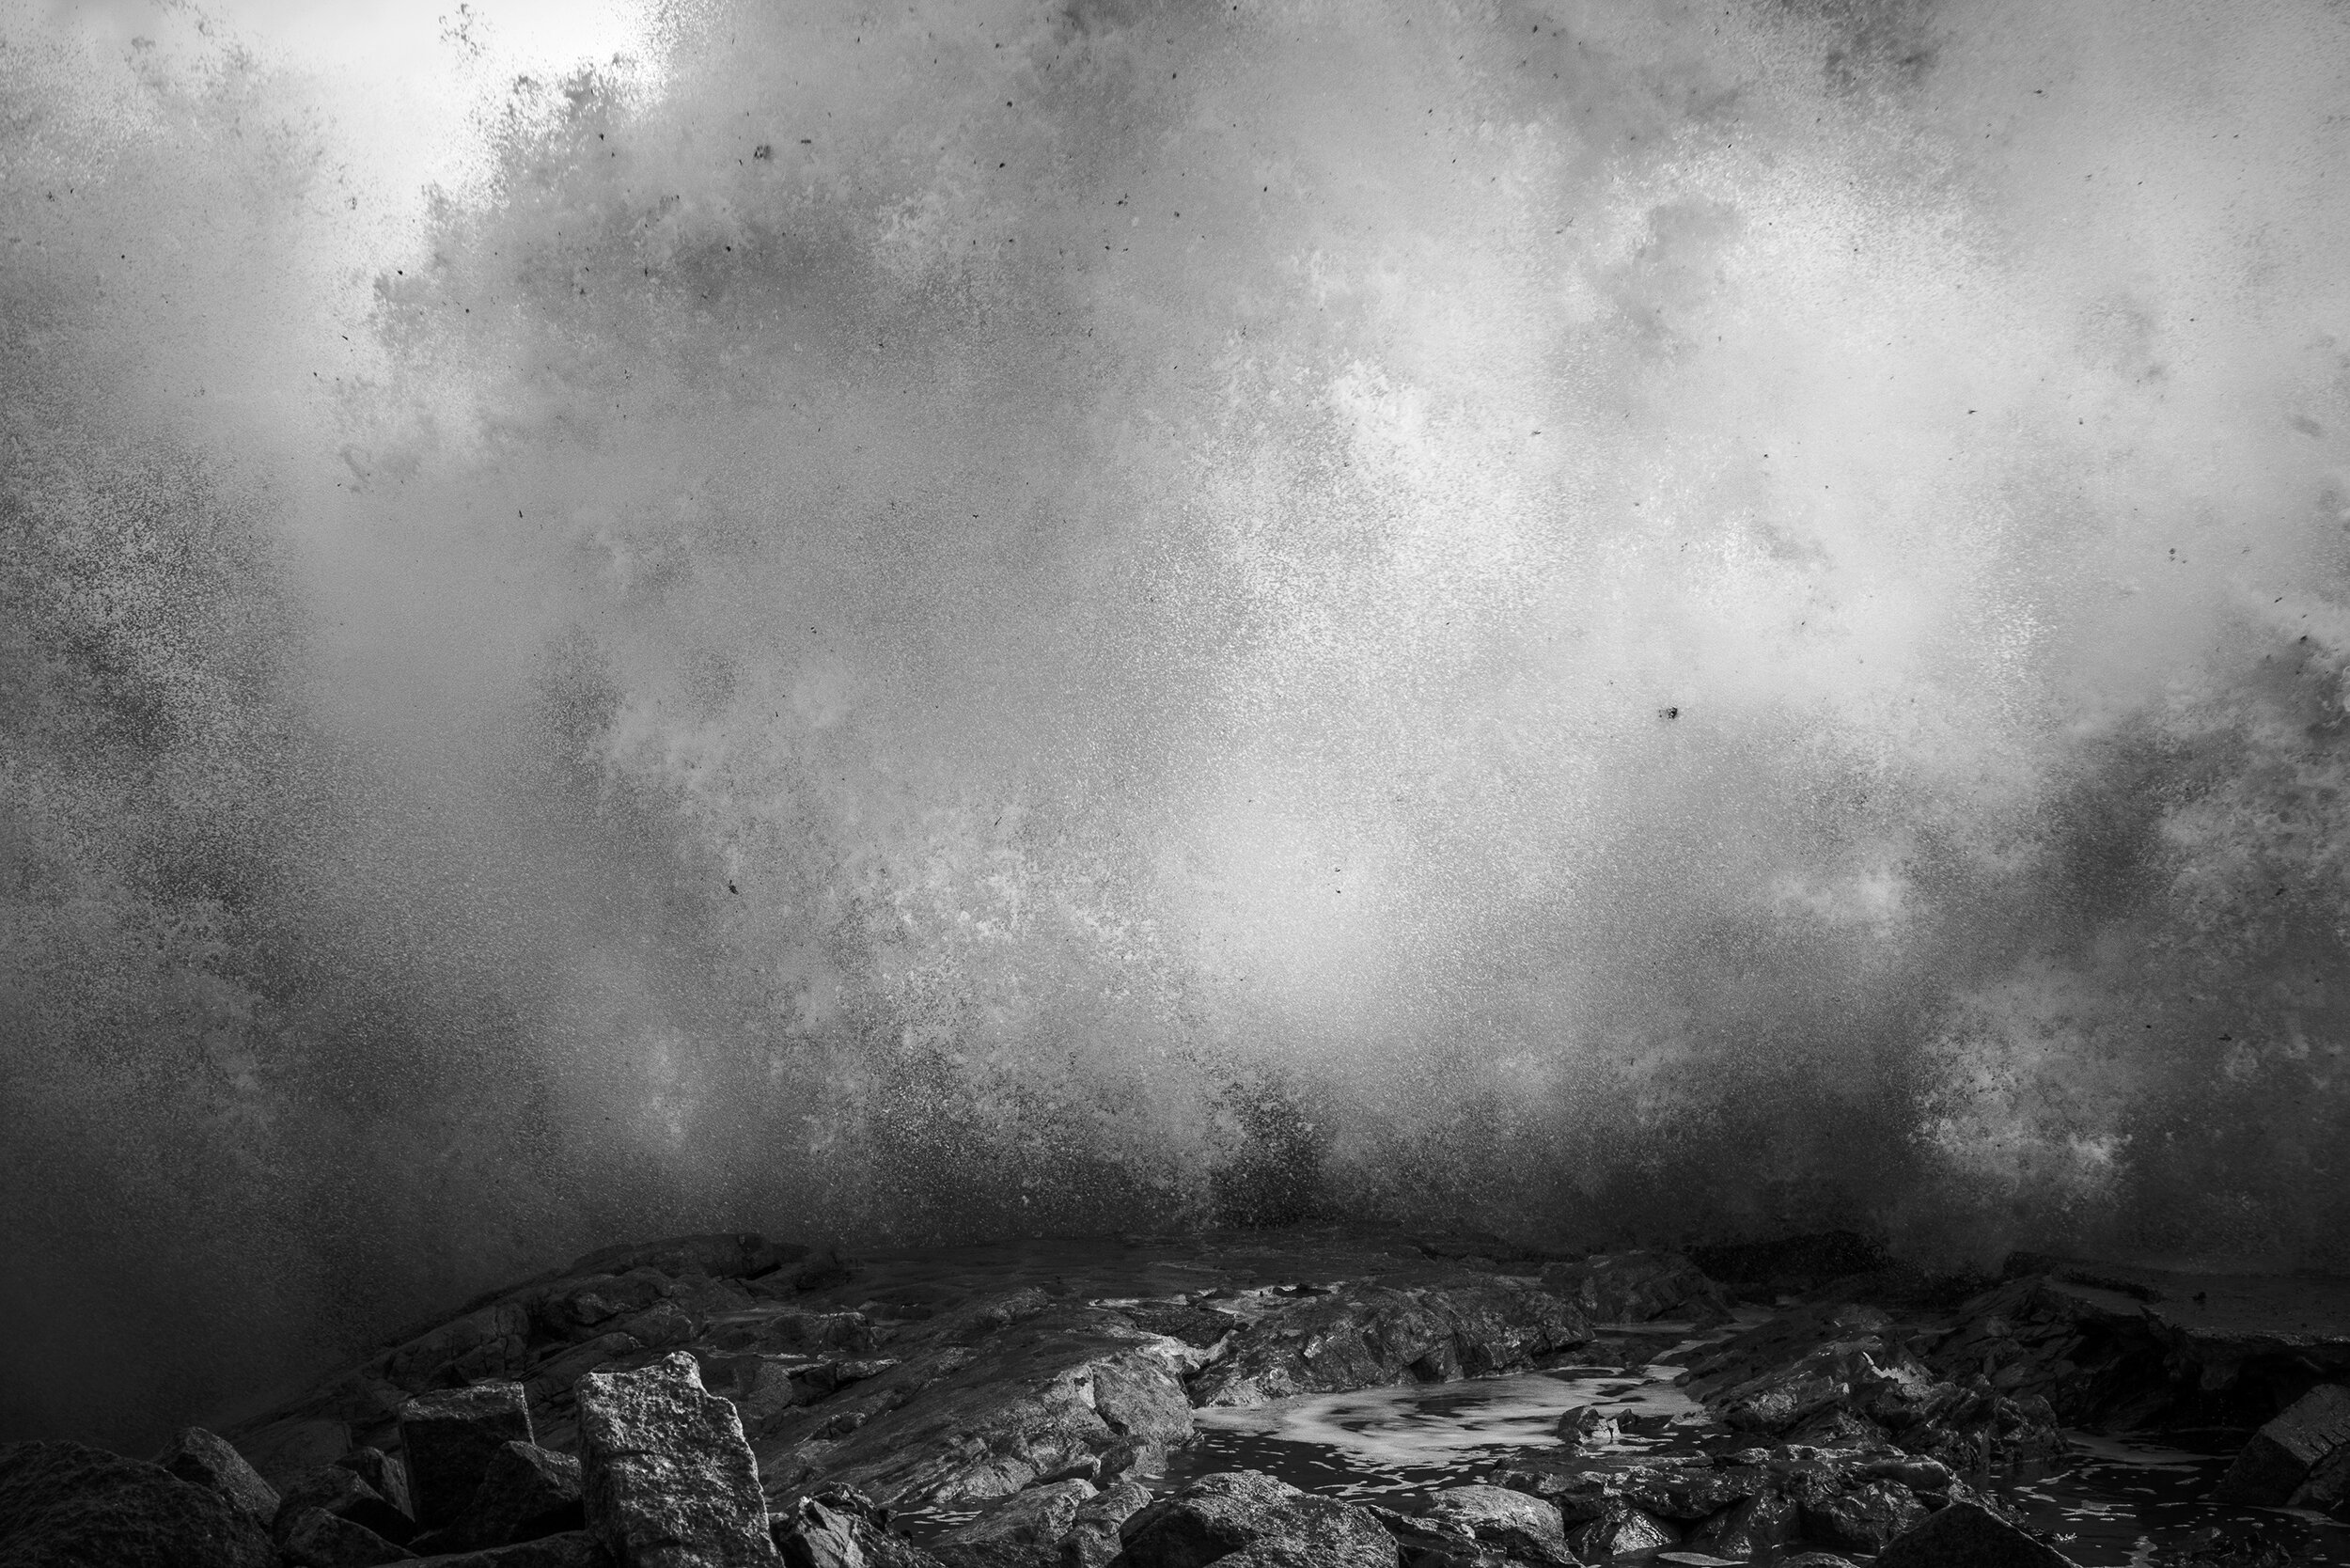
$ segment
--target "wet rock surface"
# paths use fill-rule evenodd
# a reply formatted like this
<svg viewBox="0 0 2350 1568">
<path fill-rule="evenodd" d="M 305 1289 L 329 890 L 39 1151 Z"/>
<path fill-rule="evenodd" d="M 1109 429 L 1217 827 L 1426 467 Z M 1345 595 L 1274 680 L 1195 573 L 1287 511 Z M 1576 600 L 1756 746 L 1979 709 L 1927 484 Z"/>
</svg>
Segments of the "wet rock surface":
<svg viewBox="0 0 2350 1568">
<path fill-rule="evenodd" d="M 1546 1256 L 1496 1241 L 1332 1227 L 907 1251 L 865 1259 L 731 1232 L 610 1248 L 475 1301 L 220 1439 L 190 1434 L 150 1475 L 184 1488 L 266 1563 L 422 1560 L 509 1568 L 787 1562 L 804 1568 L 1104 1568 L 1107 1564 L 1397 1563 L 1402 1568 L 1565 1568 L 1572 1562 L 2049 1563 L 2067 1560 L 2034 1508 L 2031 1479 L 2075 1461 L 2084 1433 L 2177 1434 L 2243 1454 L 2223 1488 L 2214 1468 L 2202 1492 L 2302 1511 L 2263 1534 L 2148 1540 L 2153 1568 L 2263 1568 L 2327 1560 L 2311 1525 L 2350 1491 L 2350 1298 L 2306 1280 L 2272 1288 L 2046 1259 L 2016 1259 L 2002 1278 L 1935 1278 L 1848 1236 L 1707 1251 Z M 1479 1387 L 1554 1391 L 1530 1431 L 1383 1481 L 1355 1481 L 1329 1456 L 1286 1468 L 1281 1442 L 1241 1443 L 1231 1419 L 1422 1398 Z"/>
<path fill-rule="evenodd" d="M 627 1568 L 764 1568 L 777 1560 L 757 1469 L 733 1404 L 705 1391 L 692 1356 L 678 1351 L 633 1373 L 588 1374 L 579 1390 L 584 1499 L 588 1531 Z"/>
</svg>

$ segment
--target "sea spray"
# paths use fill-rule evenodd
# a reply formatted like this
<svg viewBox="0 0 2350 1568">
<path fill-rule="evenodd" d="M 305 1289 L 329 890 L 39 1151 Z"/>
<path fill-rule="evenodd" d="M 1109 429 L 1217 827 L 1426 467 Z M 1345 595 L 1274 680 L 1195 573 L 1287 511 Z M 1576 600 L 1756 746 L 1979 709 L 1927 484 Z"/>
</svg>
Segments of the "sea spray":
<svg viewBox="0 0 2350 1568">
<path fill-rule="evenodd" d="M 1859 1225 L 1947 1257 L 2025 1244 L 2303 1264 L 2340 1263 L 2346 495 L 2341 17 L 2315 4 L 2188 9 L 1860 6 L 673 8 L 630 46 L 492 82 L 429 201 L 378 177 L 415 159 L 252 24 L 251 50 L 185 26 L 9 43 L 6 262 L 7 1051 L 0 1058 L 15 1359 L 0 1425 L 124 1438 L 502 1277 L 627 1233 L 718 1228 L 906 1240 L 1362 1213 L 1478 1223 L 1561 1243 Z"/>
</svg>

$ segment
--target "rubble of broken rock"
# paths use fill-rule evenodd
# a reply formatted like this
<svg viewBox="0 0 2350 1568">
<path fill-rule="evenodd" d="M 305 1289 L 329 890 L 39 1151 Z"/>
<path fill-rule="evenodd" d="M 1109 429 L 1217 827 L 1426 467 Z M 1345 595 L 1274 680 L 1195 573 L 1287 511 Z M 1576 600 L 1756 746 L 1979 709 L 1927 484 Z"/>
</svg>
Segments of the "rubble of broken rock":
<svg viewBox="0 0 2350 1568">
<path fill-rule="evenodd" d="M 333 1568 L 410 1560 L 460 1568 L 669 1568 L 783 1562 L 798 1568 L 1180 1568 L 1362 1564 L 1364 1568 L 1555 1568 L 1608 1562 L 1915 1568 L 2000 1563 L 2260 1568 L 2349 1560 L 2350 1403 L 2350 1289 L 2324 1281 L 2192 1279 L 2024 1257 L 1999 1279 L 1933 1279 L 1850 1236 L 1673 1254 L 1536 1255 L 1493 1239 L 1329 1228 L 912 1250 L 861 1259 L 731 1233 L 612 1248 L 478 1299 L 252 1421 L 184 1435 L 152 1465 L 59 1442 L 0 1448 L 0 1567 L 85 1561 Z M 2084 1491 L 2096 1465 L 2142 1462 L 2130 1485 Z"/>
</svg>

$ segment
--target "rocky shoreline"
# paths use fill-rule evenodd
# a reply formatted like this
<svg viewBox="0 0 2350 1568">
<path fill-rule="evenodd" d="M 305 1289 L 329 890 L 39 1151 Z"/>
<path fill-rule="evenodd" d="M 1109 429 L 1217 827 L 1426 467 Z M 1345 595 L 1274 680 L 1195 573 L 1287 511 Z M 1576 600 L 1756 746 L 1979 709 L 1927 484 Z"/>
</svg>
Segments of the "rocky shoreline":
<svg viewBox="0 0 2350 1568">
<path fill-rule="evenodd" d="M 1176 1568 L 1354 1563 L 1366 1568 L 1558 1568 L 1607 1561 L 1904 1568 L 2070 1560 L 2024 1527 L 1999 1478 L 2066 1450 L 2069 1432 L 2237 1431 L 2244 1450 L 2217 1491 L 2241 1508 L 2350 1513 L 2350 1286 L 2329 1281 L 2195 1278 L 2020 1256 L 1996 1279 L 1927 1278 L 1845 1236 L 1672 1254 L 1542 1256 L 1490 1238 L 1332 1227 L 916 1250 L 860 1259 L 737 1233 L 614 1247 L 473 1301 L 291 1402 L 217 1435 L 193 1428 L 151 1465 L 58 1441 L 0 1448 L 0 1568 L 53 1564 L 350 1568 L 413 1560 L 455 1568 L 654 1568 L 787 1562 L 793 1568 Z M 1179 1475 L 1205 1409 L 1552 1369 L 1571 1360 L 1644 1365 L 1673 1350 L 1691 1414 L 1630 1434 L 1622 1412 L 1568 1408 L 1553 1439 L 1484 1460 L 1397 1506 L 1323 1495 L 1248 1469 Z M 2174 1546 L 2172 1560 L 2272 1566 L 2290 1557 L 2248 1511 L 2241 1529 Z"/>
</svg>

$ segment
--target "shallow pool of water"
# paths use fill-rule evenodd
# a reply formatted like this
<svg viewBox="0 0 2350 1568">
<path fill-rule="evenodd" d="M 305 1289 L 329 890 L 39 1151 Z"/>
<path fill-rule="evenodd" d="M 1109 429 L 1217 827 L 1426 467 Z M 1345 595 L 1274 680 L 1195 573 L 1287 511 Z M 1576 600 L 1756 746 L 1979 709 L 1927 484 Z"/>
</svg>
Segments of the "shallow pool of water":
<svg viewBox="0 0 2350 1568">
<path fill-rule="evenodd" d="M 1586 1404 L 1626 1418 L 1622 1438 L 1597 1450 L 1628 1453 L 1668 1446 L 1703 1413 L 1671 1382 L 1682 1367 L 1659 1361 L 1636 1370 L 1590 1365 L 1465 1382 L 1299 1397 L 1255 1409 L 1197 1411 L 1200 1437 L 1172 1458 L 1166 1475 L 1149 1478 L 1156 1489 L 1218 1470 L 1252 1467 L 1321 1493 L 1396 1504 L 1471 1478 L 1482 1466 L 1522 1450 L 1557 1447 L 1556 1425 L 1563 1411 Z M 2146 1568 L 2179 1555 L 2201 1531 L 2256 1529 L 2300 1563 L 2350 1568 L 2350 1526 L 2311 1513 L 2224 1507 L 2208 1501 L 2242 1435 L 2211 1433 L 2143 1442 L 2077 1433 L 2073 1454 L 1991 1479 L 2031 1521 L 2085 1568 Z"/>
</svg>

